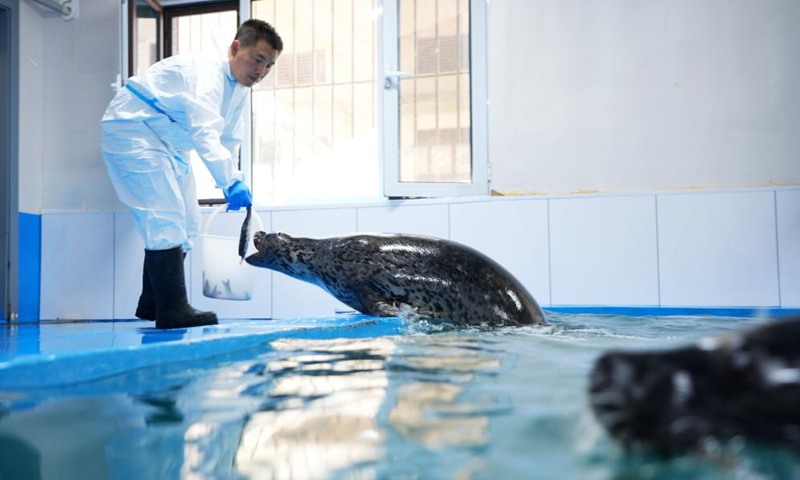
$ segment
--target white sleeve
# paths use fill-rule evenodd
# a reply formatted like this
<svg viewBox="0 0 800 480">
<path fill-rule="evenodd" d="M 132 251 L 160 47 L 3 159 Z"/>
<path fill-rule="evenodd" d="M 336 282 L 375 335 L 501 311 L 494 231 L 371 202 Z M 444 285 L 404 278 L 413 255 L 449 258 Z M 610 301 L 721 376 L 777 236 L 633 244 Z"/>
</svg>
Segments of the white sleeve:
<svg viewBox="0 0 800 480">
<path fill-rule="evenodd" d="M 241 99 L 235 107 L 231 117 L 232 121 L 230 125 L 227 125 L 221 139 L 222 144 L 230 153 L 234 163 L 239 159 L 239 155 L 241 144 L 243 140 L 244 126 L 244 121 L 242 112 L 247 96 L 243 95 Z"/>
<path fill-rule="evenodd" d="M 216 186 L 224 190 L 231 186 L 235 180 L 242 180 L 243 176 L 236 166 L 238 162 L 238 142 L 236 146 L 236 158 L 231 149 L 223 145 L 223 133 L 225 129 L 225 122 L 220 112 L 222 101 L 225 78 L 221 76 L 215 79 L 198 79 L 195 89 L 188 88 L 184 106 L 186 115 L 187 127 L 193 146 L 215 180 Z"/>
</svg>

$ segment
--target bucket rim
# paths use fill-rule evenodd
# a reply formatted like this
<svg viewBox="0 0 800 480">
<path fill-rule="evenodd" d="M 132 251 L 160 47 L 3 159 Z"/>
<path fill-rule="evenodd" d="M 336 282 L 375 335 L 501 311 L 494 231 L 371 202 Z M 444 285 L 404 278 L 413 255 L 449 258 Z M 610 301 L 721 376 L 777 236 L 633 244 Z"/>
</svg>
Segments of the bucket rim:
<svg viewBox="0 0 800 480">
<path fill-rule="evenodd" d="M 211 225 L 219 213 L 223 211 L 227 206 L 227 204 L 221 204 L 219 207 L 215 208 L 205 223 L 201 236 L 211 235 L 215 234 L 209 234 L 209 230 Z M 256 229 L 250 228 L 250 237 L 248 240 L 249 242 L 256 231 L 264 231 L 263 223 L 257 211 L 251 207 L 251 222 L 255 222 Z M 234 239 L 239 237 L 230 237 Z"/>
<path fill-rule="evenodd" d="M 238 237 L 221 235 L 213 234 L 201 234 L 201 238 L 205 239 L 206 238 L 210 239 L 231 240 L 238 242 L 239 238 Z"/>
</svg>

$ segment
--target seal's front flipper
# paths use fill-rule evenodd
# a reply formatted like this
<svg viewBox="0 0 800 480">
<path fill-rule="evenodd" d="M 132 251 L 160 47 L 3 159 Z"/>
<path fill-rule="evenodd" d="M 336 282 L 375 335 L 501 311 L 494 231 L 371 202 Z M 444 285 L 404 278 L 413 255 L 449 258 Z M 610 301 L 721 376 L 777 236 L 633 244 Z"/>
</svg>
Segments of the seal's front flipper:
<svg viewBox="0 0 800 480">
<path fill-rule="evenodd" d="M 419 319 L 421 315 L 417 308 L 408 303 L 406 299 L 388 299 L 384 296 L 368 292 L 359 294 L 359 301 L 370 311 L 370 315 L 385 317 L 401 317 L 407 320 L 415 320 Z"/>
<path fill-rule="evenodd" d="M 364 314 L 374 316 L 389 317 L 398 316 L 398 311 L 395 302 L 378 292 L 370 282 L 360 284 L 353 287 L 349 293 L 347 304 Z"/>
<path fill-rule="evenodd" d="M 384 316 L 389 317 L 400 316 L 400 308 L 396 304 L 380 301 L 375 303 L 373 308 L 378 312 L 376 316 Z"/>
</svg>

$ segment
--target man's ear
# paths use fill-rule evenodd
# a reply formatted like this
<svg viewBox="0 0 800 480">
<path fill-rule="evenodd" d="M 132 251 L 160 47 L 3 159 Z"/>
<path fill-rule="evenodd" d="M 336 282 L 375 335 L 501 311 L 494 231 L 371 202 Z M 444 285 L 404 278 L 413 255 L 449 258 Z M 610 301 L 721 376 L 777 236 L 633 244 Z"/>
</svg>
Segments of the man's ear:
<svg viewBox="0 0 800 480">
<path fill-rule="evenodd" d="M 242 43 L 238 40 L 234 40 L 231 44 L 229 49 L 229 53 L 234 57 L 237 53 Z"/>
</svg>

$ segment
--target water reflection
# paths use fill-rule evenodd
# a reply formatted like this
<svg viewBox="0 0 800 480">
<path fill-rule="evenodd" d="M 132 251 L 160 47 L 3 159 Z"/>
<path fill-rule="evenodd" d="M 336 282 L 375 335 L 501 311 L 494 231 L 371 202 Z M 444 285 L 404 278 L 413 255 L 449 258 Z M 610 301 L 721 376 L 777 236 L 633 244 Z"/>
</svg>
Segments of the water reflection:
<svg viewBox="0 0 800 480">
<path fill-rule="evenodd" d="M 379 476 L 377 465 L 392 455 L 397 445 L 388 443 L 393 437 L 402 439 L 405 449 L 438 449 L 483 446 L 487 441 L 488 413 L 496 410 L 492 398 L 484 397 L 471 402 L 464 400 L 466 386 L 478 373 L 495 371 L 500 365 L 500 358 L 480 353 L 480 349 L 465 349 L 451 345 L 443 346 L 418 339 L 410 341 L 399 338 L 318 341 L 286 340 L 274 343 L 273 347 L 284 355 L 267 363 L 264 370 L 274 377 L 263 411 L 254 413 L 246 424 L 236 456 L 237 471 L 249 478 L 328 478 L 336 472 L 348 471 L 369 477 Z"/>
<path fill-rule="evenodd" d="M 364 340 L 330 340 L 326 341 L 286 340 L 274 342 L 272 346 L 281 357 L 267 363 L 264 374 L 272 377 L 271 386 L 265 393 L 266 400 L 261 411 L 252 414 L 243 431 L 235 459 L 238 472 L 252 479 L 269 478 L 327 478 L 335 471 L 380 460 L 385 435 L 378 425 L 376 417 L 386 397 L 388 379 L 383 367 L 385 360 L 396 349 L 389 339 Z"/>
<path fill-rule="evenodd" d="M 456 403 L 464 388 L 460 386 L 445 383 L 419 382 L 400 387 L 397 403 L 389 415 L 389 421 L 405 440 L 412 440 L 431 448 L 439 448 L 451 446 L 479 446 L 487 441 L 485 433 L 489 418 L 483 415 L 469 416 L 475 410 L 469 405 L 460 405 Z"/>
<path fill-rule="evenodd" d="M 10 413 L 0 420 L 0 478 L 33 480 L 48 479 L 110 479 L 102 446 L 113 440 L 122 431 L 144 427 L 142 411 L 126 394 L 94 398 L 71 398 L 41 403 L 31 408 Z M 76 419 L 92 418 L 92 422 L 76 422 Z"/>
<path fill-rule="evenodd" d="M 416 472 L 429 472 L 428 478 L 450 478 L 467 464 L 471 469 L 488 443 L 490 416 L 509 410 L 492 395 L 474 392 L 473 384 L 498 373 L 507 355 L 491 350 L 489 341 L 459 338 L 457 333 L 364 339 L 276 340 L 256 351 L 238 352 L 188 363 L 166 363 L 94 381 L 23 392 L 0 392 L 0 461 L 0 478 L 51 479 L 138 479 L 315 478 L 348 477 L 383 478 L 387 473 L 414 478 Z"/>
</svg>

